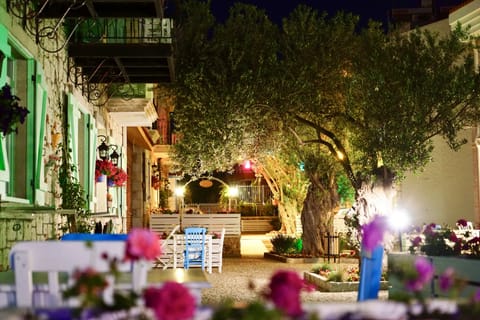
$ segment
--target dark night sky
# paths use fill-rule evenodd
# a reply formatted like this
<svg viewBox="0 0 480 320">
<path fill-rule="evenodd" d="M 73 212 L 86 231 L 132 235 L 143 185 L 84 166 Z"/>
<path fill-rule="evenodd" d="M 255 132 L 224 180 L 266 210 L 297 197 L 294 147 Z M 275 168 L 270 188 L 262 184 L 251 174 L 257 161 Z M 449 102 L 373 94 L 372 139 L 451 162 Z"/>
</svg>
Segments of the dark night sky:
<svg viewBox="0 0 480 320">
<path fill-rule="evenodd" d="M 243 0 L 239 1 L 229 0 L 212 0 L 212 7 L 216 15 L 221 19 L 228 16 L 228 8 L 236 2 L 241 2 L 253 4 L 260 8 L 264 9 L 273 21 L 280 23 L 282 17 L 287 17 L 292 10 L 300 4 L 309 6 L 321 12 L 326 11 L 330 13 L 334 13 L 341 10 L 354 13 L 368 20 L 368 18 L 385 21 L 388 15 L 388 10 L 391 0 Z"/>
<path fill-rule="evenodd" d="M 350 12 L 360 16 L 361 24 L 365 25 L 370 19 L 387 23 L 391 7 L 399 8 L 419 7 L 422 0 L 212 0 L 212 7 L 215 14 L 221 21 L 228 16 L 228 8 L 234 3 L 241 2 L 253 4 L 260 8 L 264 9 L 273 21 L 280 24 L 282 17 L 287 17 L 292 10 L 300 4 L 304 4 L 313 8 L 321 12 L 325 11 L 331 14 L 335 14 L 338 11 Z M 440 6 L 451 4 L 459 4 L 463 0 L 432 0 Z"/>
</svg>

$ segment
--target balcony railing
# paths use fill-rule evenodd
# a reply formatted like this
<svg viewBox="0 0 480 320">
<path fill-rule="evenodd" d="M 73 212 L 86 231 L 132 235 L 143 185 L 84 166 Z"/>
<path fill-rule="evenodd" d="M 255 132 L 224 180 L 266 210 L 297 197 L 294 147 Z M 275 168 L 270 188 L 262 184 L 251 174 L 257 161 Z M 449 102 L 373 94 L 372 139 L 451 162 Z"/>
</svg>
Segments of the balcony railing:
<svg viewBox="0 0 480 320">
<path fill-rule="evenodd" d="M 77 29 L 72 40 L 75 43 L 91 43 L 126 44 L 153 44 L 157 43 L 168 44 L 172 43 L 173 20 L 166 18 L 119 18 L 111 19 L 100 18 L 96 19 L 88 19 L 83 21 Z"/>
</svg>

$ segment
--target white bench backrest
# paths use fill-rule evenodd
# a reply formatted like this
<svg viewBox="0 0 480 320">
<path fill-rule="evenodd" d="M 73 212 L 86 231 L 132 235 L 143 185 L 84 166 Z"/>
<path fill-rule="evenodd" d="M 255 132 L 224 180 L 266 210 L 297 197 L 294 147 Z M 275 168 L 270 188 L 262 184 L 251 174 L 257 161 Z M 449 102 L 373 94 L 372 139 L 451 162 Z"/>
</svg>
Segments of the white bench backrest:
<svg viewBox="0 0 480 320">
<path fill-rule="evenodd" d="M 10 252 L 10 260 L 12 263 L 15 274 L 16 302 L 18 307 L 31 307 L 33 303 L 32 298 L 34 287 L 32 279 L 32 272 L 48 272 L 48 291 L 54 298 L 55 303 L 60 303 L 61 299 L 61 295 L 59 281 L 59 272 L 65 272 L 70 276 L 75 270 L 90 267 L 99 272 L 107 272 L 111 269 L 108 262 L 101 256 L 106 253 L 110 259 L 114 257 L 117 257 L 119 272 L 133 272 L 131 288 L 138 291 L 145 283 L 139 283 L 139 281 L 146 281 L 146 273 L 149 270 L 142 266 L 123 261 L 126 242 L 122 241 L 100 241 L 90 242 L 91 247 L 87 247 L 87 242 L 81 241 L 24 241 L 15 244 Z M 112 294 L 113 286 L 107 294 Z"/>
<path fill-rule="evenodd" d="M 225 235 L 241 235 L 241 214 L 185 214 L 183 217 L 182 226 L 183 228 L 197 226 L 203 227 L 207 228 L 208 233 L 216 232 L 221 233 L 223 228 L 225 231 Z"/>
<path fill-rule="evenodd" d="M 168 235 L 172 230 L 175 226 L 180 225 L 180 218 L 179 214 L 151 214 L 150 217 L 150 230 L 155 231 L 160 237 L 164 233 Z"/>
</svg>

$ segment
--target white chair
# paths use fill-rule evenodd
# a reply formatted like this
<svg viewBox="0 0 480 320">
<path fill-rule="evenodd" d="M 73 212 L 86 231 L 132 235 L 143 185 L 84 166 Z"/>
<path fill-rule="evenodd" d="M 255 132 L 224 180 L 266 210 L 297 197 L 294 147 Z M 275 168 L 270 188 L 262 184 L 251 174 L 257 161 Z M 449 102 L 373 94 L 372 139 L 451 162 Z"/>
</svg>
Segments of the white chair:
<svg viewBox="0 0 480 320">
<path fill-rule="evenodd" d="M 119 272 L 132 273 L 131 283 L 116 286 L 121 289 L 129 289 L 139 292 L 146 284 L 148 266 L 143 263 L 134 263 L 123 261 L 126 242 L 122 241 L 98 241 L 90 242 L 91 246 L 87 246 L 87 242 L 79 241 L 23 241 L 15 244 L 10 252 L 10 260 L 12 264 L 15 276 L 15 298 L 17 307 L 29 307 L 38 306 L 55 307 L 65 305 L 75 305 L 75 301 L 62 301 L 62 290 L 73 282 L 72 275 L 75 270 L 90 267 L 99 272 L 110 272 L 109 262 L 101 256 L 106 253 L 109 258 L 117 258 Z M 32 276 L 34 272 L 43 272 L 48 274 L 48 284 L 40 287 L 34 285 Z M 108 278 L 109 286 L 104 292 L 105 301 L 112 301 L 114 286 L 112 278 Z M 62 273 L 67 275 L 67 283 L 62 283 L 61 278 Z M 38 296 L 38 290 L 45 291 Z M 39 301 L 38 297 L 44 297 L 43 301 Z"/>
<path fill-rule="evenodd" d="M 176 225 L 165 239 L 161 239 L 161 254 L 156 260 L 153 264 L 153 267 L 162 267 L 164 270 L 170 267 L 173 267 L 174 253 L 173 240 L 174 242 L 174 236 L 180 228 L 180 225 Z"/>
<path fill-rule="evenodd" d="M 225 228 L 222 228 L 220 238 L 212 240 L 211 251 L 212 249 L 211 258 L 211 262 L 208 270 L 211 274 L 213 266 L 218 268 L 218 272 L 220 273 L 222 272 L 223 252 L 223 248 L 225 233 Z"/>
</svg>

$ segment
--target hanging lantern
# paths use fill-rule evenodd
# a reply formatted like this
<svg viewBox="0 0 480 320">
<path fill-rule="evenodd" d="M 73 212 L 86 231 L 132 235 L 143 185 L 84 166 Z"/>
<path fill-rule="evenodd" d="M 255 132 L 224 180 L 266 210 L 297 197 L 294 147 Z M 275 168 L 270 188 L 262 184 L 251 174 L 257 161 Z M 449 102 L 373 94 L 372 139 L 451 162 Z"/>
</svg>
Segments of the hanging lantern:
<svg viewBox="0 0 480 320">
<path fill-rule="evenodd" d="M 120 155 L 116 152 L 117 147 L 116 145 L 112 145 L 109 147 L 113 149 L 113 152 L 109 155 L 110 159 L 113 164 L 113 165 L 117 166 L 118 164 Z"/>
<path fill-rule="evenodd" d="M 109 154 L 108 156 L 109 146 L 105 143 L 106 137 L 104 136 L 99 136 L 102 140 L 101 144 L 99 145 L 97 149 L 98 149 L 99 158 L 103 160 L 103 161 L 108 160 Z"/>
</svg>

